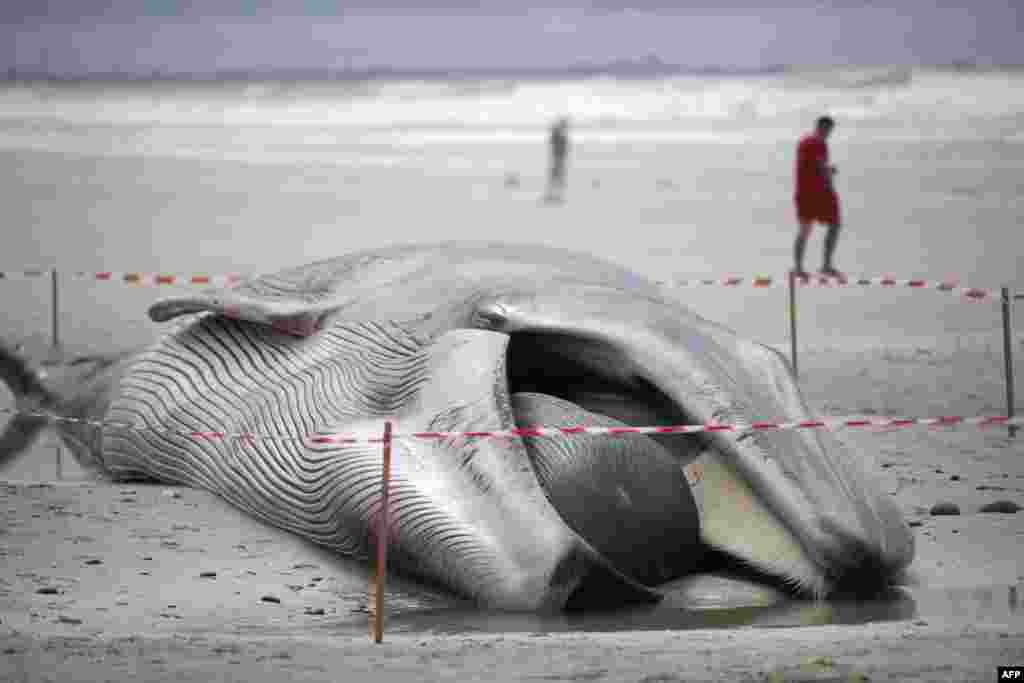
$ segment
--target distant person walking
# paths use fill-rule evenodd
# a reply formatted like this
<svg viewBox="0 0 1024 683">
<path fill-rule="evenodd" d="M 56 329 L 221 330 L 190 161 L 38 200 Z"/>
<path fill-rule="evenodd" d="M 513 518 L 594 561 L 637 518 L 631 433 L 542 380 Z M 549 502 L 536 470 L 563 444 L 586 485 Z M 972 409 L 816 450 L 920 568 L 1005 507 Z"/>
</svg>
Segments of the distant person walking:
<svg viewBox="0 0 1024 683">
<path fill-rule="evenodd" d="M 803 266 L 806 244 L 814 223 L 818 222 L 828 226 L 824 247 L 824 258 L 821 274 L 833 277 L 842 277 L 841 273 L 834 267 L 833 257 L 840 233 L 840 212 L 839 201 L 832 179 L 837 170 L 829 164 L 829 155 L 826 141 L 836 125 L 829 115 L 817 118 L 815 131 L 800 139 L 797 150 L 794 197 L 799 225 L 799 230 L 794 247 L 795 266 L 792 273 L 800 277 L 809 277 Z"/>
<path fill-rule="evenodd" d="M 547 192 L 544 200 L 551 202 L 563 200 L 566 178 L 566 167 L 569 144 L 568 134 L 569 120 L 564 117 L 557 120 L 551 128 L 549 137 L 550 157 L 550 165 Z"/>
</svg>

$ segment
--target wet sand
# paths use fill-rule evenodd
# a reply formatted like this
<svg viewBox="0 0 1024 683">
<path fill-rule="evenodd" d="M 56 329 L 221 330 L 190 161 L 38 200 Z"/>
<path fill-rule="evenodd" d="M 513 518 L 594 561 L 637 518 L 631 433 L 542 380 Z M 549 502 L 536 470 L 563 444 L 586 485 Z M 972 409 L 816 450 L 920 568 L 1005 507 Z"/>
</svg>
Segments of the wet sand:
<svg viewBox="0 0 1024 683">
<path fill-rule="evenodd" d="M 373 645 L 367 633 L 367 567 L 339 559 L 291 535 L 265 526 L 202 491 L 149 485 L 117 485 L 95 481 L 29 482 L 29 465 L 19 460 L 0 473 L 0 509 L 4 513 L 0 549 L 0 680 L 352 680 L 531 680 L 990 681 L 997 665 L 1024 662 L 1024 575 L 1022 514 L 981 513 L 980 506 L 1002 499 L 1024 506 L 1024 434 L 1010 439 L 1005 428 L 913 428 L 845 433 L 867 449 L 887 491 L 894 495 L 916 532 L 917 556 L 897 599 L 877 604 L 727 604 L 694 606 L 682 588 L 656 610 L 573 620 L 474 613 L 453 601 L 397 579 L 389 583 L 386 643 Z M 914 414 L 924 400 L 942 395 L 941 382 L 954 381 L 961 391 L 945 405 L 965 411 L 985 408 L 1000 377 L 990 349 L 958 350 L 896 349 L 842 353 L 831 349 L 804 353 L 802 383 L 809 398 L 834 414 Z M 959 505 L 960 515 L 934 516 L 928 510 L 939 501 Z M 52 449 L 39 445 L 31 457 L 52 457 Z M 848 387 L 838 397 L 830 387 Z"/>
</svg>

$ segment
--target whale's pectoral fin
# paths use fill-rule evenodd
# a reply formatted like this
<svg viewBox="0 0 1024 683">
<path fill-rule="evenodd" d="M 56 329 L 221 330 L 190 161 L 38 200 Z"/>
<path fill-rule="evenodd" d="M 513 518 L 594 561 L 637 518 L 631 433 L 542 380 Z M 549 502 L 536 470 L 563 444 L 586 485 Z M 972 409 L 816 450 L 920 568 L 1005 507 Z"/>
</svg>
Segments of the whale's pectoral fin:
<svg viewBox="0 0 1024 683">
<path fill-rule="evenodd" d="M 324 328 L 328 316 L 364 302 L 384 289 L 390 289 L 400 282 L 423 283 L 435 265 L 430 254 L 412 255 L 399 251 L 392 254 L 354 254 L 245 279 L 225 288 L 209 289 L 197 295 L 163 299 L 149 308 L 149 315 L 154 321 L 163 322 L 182 315 L 208 312 L 267 325 L 296 336 L 308 336 Z"/>
<path fill-rule="evenodd" d="M 156 322 L 163 322 L 182 315 L 210 312 L 237 319 L 263 324 L 296 336 L 308 336 L 324 328 L 327 316 L 343 309 L 379 290 L 381 284 L 400 276 L 415 278 L 422 265 L 416 258 L 408 263 L 382 257 L 364 256 L 331 260 L 302 266 L 283 271 L 242 280 L 228 287 L 207 289 L 200 294 L 162 299 L 149 308 L 149 317 Z"/>
<path fill-rule="evenodd" d="M 326 316 L 339 308 L 336 303 L 312 303 L 297 295 L 274 297 L 257 294 L 239 289 L 223 289 L 219 290 L 209 290 L 199 295 L 164 299 L 152 305 L 149 310 L 149 317 L 156 322 L 163 322 L 182 315 L 209 312 L 236 319 L 263 324 L 276 330 L 297 336 L 308 336 L 321 330 Z"/>
</svg>

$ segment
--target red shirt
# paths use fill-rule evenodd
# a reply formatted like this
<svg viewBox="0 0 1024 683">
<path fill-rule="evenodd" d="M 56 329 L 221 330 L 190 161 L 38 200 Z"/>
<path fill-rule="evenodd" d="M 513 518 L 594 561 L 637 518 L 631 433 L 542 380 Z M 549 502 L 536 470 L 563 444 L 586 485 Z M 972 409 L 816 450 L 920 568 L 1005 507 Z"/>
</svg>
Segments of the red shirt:
<svg viewBox="0 0 1024 683">
<path fill-rule="evenodd" d="M 820 167 L 828 164 L 828 150 L 825 140 L 816 133 L 806 135 L 800 141 L 797 149 L 796 172 L 796 186 L 795 195 L 800 196 L 830 193 L 829 185 L 823 176 Z"/>
</svg>

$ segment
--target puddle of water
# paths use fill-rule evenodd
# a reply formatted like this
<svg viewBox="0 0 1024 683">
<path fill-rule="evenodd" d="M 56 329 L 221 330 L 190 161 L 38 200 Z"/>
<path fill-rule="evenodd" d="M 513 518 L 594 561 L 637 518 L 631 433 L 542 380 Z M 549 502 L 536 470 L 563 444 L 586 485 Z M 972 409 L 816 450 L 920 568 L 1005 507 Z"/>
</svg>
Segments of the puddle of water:
<svg viewBox="0 0 1024 683">
<path fill-rule="evenodd" d="M 603 632 L 637 630 L 672 630 L 793 627 L 831 625 L 852 625 L 920 619 L 933 622 L 1004 623 L 1008 620 L 1024 618 L 1024 584 L 1012 586 L 944 589 L 917 589 L 895 588 L 882 598 L 869 600 L 816 602 L 789 600 L 767 605 L 735 605 L 697 608 L 672 605 L 671 599 L 659 605 L 604 612 L 575 614 L 527 614 L 480 611 L 468 607 L 388 612 L 387 624 L 388 632 L 453 634 L 517 632 Z"/>
<path fill-rule="evenodd" d="M 801 601 L 790 601 L 771 605 L 692 609 L 664 604 L 610 611 L 589 613 L 546 614 L 542 615 L 455 610 L 421 611 L 395 615 L 388 619 L 388 629 L 397 632 L 425 631 L 450 634 L 480 632 L 600 632 L 634 630 L 685 630 L 714 628 L 811 626 L 833 624 L 858 624 L 873 621 L 905 620 L 917 616 L 914 600 L 906 592 L 898 591 L 884 599 L 861 603 L 847 602 L 837 603 Z"/>
</svg>

